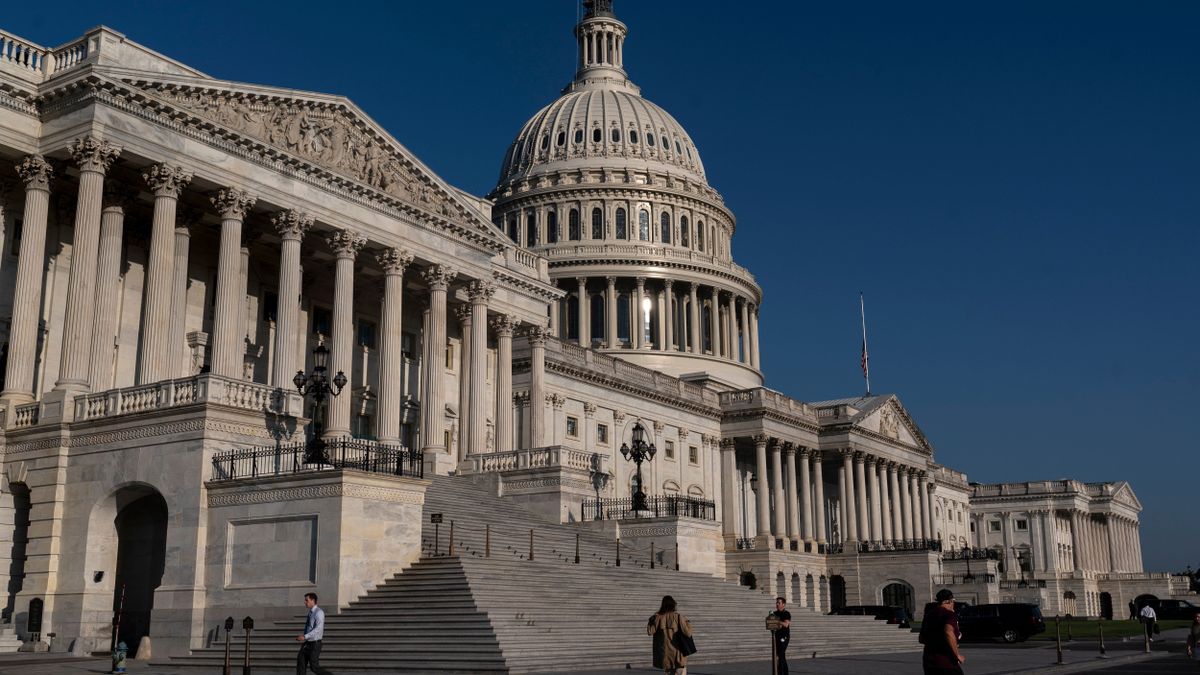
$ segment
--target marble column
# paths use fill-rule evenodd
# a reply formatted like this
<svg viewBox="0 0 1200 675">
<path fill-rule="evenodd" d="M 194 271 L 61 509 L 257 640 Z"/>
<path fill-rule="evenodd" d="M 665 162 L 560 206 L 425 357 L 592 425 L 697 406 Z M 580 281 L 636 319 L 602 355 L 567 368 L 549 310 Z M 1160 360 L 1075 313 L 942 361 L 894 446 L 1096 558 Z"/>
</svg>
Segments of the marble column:
<svg viewBox="0 0 1200 675">
<path fill-rule="evenodd" d="M 898 481 L 900 492 L 901 538 L 904 540 L 910 540 L 914 538 L 913 528 L 912 507 L 912 502 L 909 491 L 909 482 L 907 478 L 907 468 L 902 466 L 898 469 Z"/>
<path fill-rule="evenodd" d="M 312 227 L 313 217 L 304 212 L 293 210 L 276 213 L 272 217 L 272 221 L 281 239 L 274 350 L 274 360 L 271 384 L 278 389 L 289 390 L 293 387 L 292 380 L 298 369 L 296 359 L 296 346 L 300 329 L 299 321 L 302 271 L 301 264 L 301 245 L 304 235 Z M 394 437 L 388 437 L 391 442 L 398 441 L 398 429 Z M 385 427 L 381 417 L 381 430 Z M 384 373 L 381 369 L 381 382 Z"/>
<path fill-rule="evenodd" d="M 740 305 L 740 348 L 739 361 L 745 364 L 751 363 L 751 354 L 752 352 L 749 325 L 749 313 L 748 302 L 746 298 L 742 298 Z"/>
<path fill-rule="evenodd" d="M 531 349 L 531 382 L 529 407 L 531 438 L 531 447 L 538 448 L 547 445 L 545 438 L 545 400 L 546 396 L 545 381 L 545 346 L 548 336 L 548 332 L 544 327 L 534 326 L 529 329 L 527 333 Z"/>
<path fill-rule="evenodd" d="M 255 197 L 241 190 L 230 188 L 219 191 L 211 200 L 222 220 L 221 228 L 216 295 L 217 295 L 213 324 L 212 372 L 217 375 L 240 380 L 242 376 L 242 364 L 244 360 L 244 343 L 237 334 L 240 324 L 239 315 L 244 313 L 244 298 L 239 297 L 241 289 L 240 272 L 242 227 L 244 217 L 256 201 Z"/>
<path fill-rule="evenodd" d="M 470 376 L 470 367 L 472 347 L 473 312 L 470 304 L 456 305 L 453 312 L 460 325 L 461 342 L 460 355 L 460 367 L 458 373 L 458 425 L 457 444 L 455 449 L 457 462 L 464 461 L 468 453 L 469 439 L 468 430 L 471 426 L 470 413 L 470 394 L 472 383 Z"/>
<path fill-rule="evenodd" d="M 797 490 L 796 451 L 795 445 L 789 442 L 784 444 L 783 450 L 785 463 L 784 473 L 786 478 L 787 534 L 792 541 L 800 541 L 802 536 L 798 511 L 798 503 L 799 491 Z"/>
<path fill-rule="evenodd" d="M 870 507 L 870 525 L 871 529 L 870 536 L 871 540 L 878 541 L 883 539 L 882 518 L 882 498 L 879 487 L 877 459 L 869 455 L 865 460 L 865 470 L 868 486 Z"/>
<path fill-rule="evenodd" d="M 759 309 L 756 305 L 751 311 L 750 322 L 751 361 L 754 369 L 760 369 L 760 354 L 758 332 L 758 317 Z"/>
<path fill-rule="evenodd" d="M 16 171 L 25 185 L 22 240 L 19 251 L 15 285 L 13 297 L 5 387 L 0 399 L 16 404 L 33 402 L 34 378 L 42 288 L 42 274 L 44 265 L 50 181 L 53 173 L 51 165 L 40 155 L 26 156 L 16 164 Z"/>
<path fill-rule="evenodd" d="M 785 518 L 786 514 L 786 505 L 784 493 L 782 462 L 782 443 L 777 439 L 772 439 L 770 446 L 771 464 L 772 473 L 770 483 L 772 491 L 774 504 L 774 514 L 772 534 L 777 540 L 787 537 Z"/>
<path fill-rule="evenodd" d="M 590 299 L 587 289 L 587 277 L 577 277 L 577 298 L 578 344 L 582 347 L 590 347 L 590 320 L 589 316 L 590 304 Z"/>
<path fill-rule="evenodd" d="M 1041 529 L 1043 537 L 1042 541 L 1045 551 L 1045 566 L 1044 571 L 1053 572 L 1058 571 L 1056 525 L 1056 519 L 1055 512 L 1051 510 L 1045 510 L 1040 512 L 1041 524 Z"/>
<path fill-rule="evenodd" d="M 123 233 L 126 209 L 136 197 L 136 192 L 119 188 L 110 188 L 105 189 L 104 206 L 102 211 L 100 237 L 97 260 L 96 301 L 94 309 L 88 383 L 91 391 L 103 391 L 113 387 L 114 344 L 117 328 Z"/>
<path fill-rule="evenodd" d="M 1031 572 L 1043 571 L 1044 569 L 1042 548 L 1039 542 L 1040 536 L 1040 526 L 1039 511 L 1035 510 L 1028 511 L 1028 532 L 1030 540 Z"/>
<path fill-rule="evenodd" d="M 426 336 L 428 362 L 422 366 L 423 384 L 423 399 L 421 403 L 423 451 L 437 453 L 450 453 L 444 442 L 445 403 L 444 392 L 444 366 L 446 355 L 447 306 L 446 299 L 449 285 L 457 275 L 456 271 L 444 265 L 435 265 L 423 270 L 422 276 L 429 289 L 429 315 Z"/>
<path fill-rule="evenodd" d="M 891 498 L 892 539 L 899 540 L 904 539 L 903 524 L 903 500 L 899 485 L 898 476 L 899 465 L 894 462 L 889 462 L 887 468 L 888 474 L 889 490 Z"/>
<path fill-rule="evenodd" d="M 59 375 L 54 387 L 56 391 L 77 392 L 87 391 L 94 315 L 95 286 L 104 179 L 106 173 L 121 151 L 120 147 L 88 135 L 76 140 L 67 147 L 80 172 L 70 270 L 66 300 L 66 315 L 64 320 Z"/>
<path fill-rule="evenodd" d="M 657 334 L 654 341 L 654 349 L 661 351 L 665 351 L 667 347 L 666 337 L 668 333 L 667 306 L 668 300 L 664 291 L 660 291 L 656 293 L 657 322 Z"/>
<path fill-rule="evenodd" d="M 856 498 L 856 505 L 857 525 L 861 540 L 869 542 L 872 538 L 869 517 L 868 496 L 866 486 L 864 463 L 866 454 L 856 451 L 854 459 L 854 487 Z"/>
<path fill-rule="evenodd" d="M 826 527 L 826 508 L 824 492 L 824 484 L 822 460 L 823 456 L 820 450 L 811 450 L 811 455 L 814 466 L 814 480 L 816 512 L 815 516 L 816 524 L 816 539 L 818 544 L 824 544 L 828 541 Z"/>
<path fill-rule="evenodd" d="M 665 314 L 666 318 L 665 325 L 665 334 L 663 349 L 671 351 L 675 350 L 674 335 L 674 326 L 676 318 L 675 304 L 675 298 L 673 290 L 673 280 L 665 278 L 664 283 L 665 301 Z"/>
<path fill-rule="evenodd" d="M 160 164 L 149 167 L 143 174 L 143 178 L 155 195 L 149 256 L 146 277 L 138 374 L 138 383 L 150 383 L 170 378 L 171 347 L 169 343 L 174 279 L 174 245 L 177 203 L 182 190 L 191 182 L 192 174 L 177 166 Z"/>
<path fill-rule="evenodd" d="M 722 526 L 727 551 L 735 548 L 728 543 L 736 538 L 736 510 L 734 506 L 736 499 L 736 484 L 737 476 L 736 465 L 735 442 L 732 438 L 720 439 L 721 468 Z"/>
<path fill-rule="evenodd" d="M 710 303 L 711 306 L 709 328 L 711 337 L 712 349 L 712 355 L 719 358 L 722 354 L 721 332 L 720 325 L 720 316 L 719 289 L 713 286 L 711 294 Z"/>
<path fill-rule="evenodd" d="M 200 214 L 196 210 L 185 208 L 177 216 L 174 232 L 172 294 L 172 307 L 168 339 L 168 375 L 174 379 L 191 375 L 190 359 L 185 356 L 188 311 L 187 292 L 188 288 L 191 227 L 199 222 Z M 274 367 L 278 366 L 278 351 Z"/>
<path fill-rule="evenodd" d="M 617 317 L 617 304 L 616 277 L 610 276 L 606 277 L 607 284 L 606 293 L 606 314 L 605 318 L 606 332 L 606 341 L 609 349 L 616 349 L 620 346 L 619 343 Z"/>
<path fill-rule="evenodd" d="M 332 348 L 330 354 L 329 373 L 345 372 L 349 379 L 353 370 L 354 323 L 354 265 L 357 255 L 366 242 L 364 237 L 350 230 L 340 230 L 327 237 L 327 243 L 336 255 L 334 287 L 335 297 L 332 320 Z M 328 402 L 329 417 L 324 436 L 328 438 L 351 435 L 351 411 L 354 385 L 362 383 L 350 382 L 342 395 L 330 398 Z"/>
<path fill-rule="evenodd" d="M 486 452 L 487 422 L 487 389 L 486 384 L 488 357 L 487 340 L 488 314 L 488 306 L 495 293 L 496 288 L 492 283 L 484 281 L 473 281 L 468 287 L 468 293 L 472 314 L 471 348 L 469 377 L 470 383 L 468 445 L 468 455 L 481 454 Z"/>
<path fill-rule="evenodd" d="M 896 538 L 893 529 L 893 509 L 895 504 L 894 483 L 889 483 L 890 468 L 891 462 L 880 461 L 878 464 L 881 504 L 882 538 L 886 541 L 892 541 Z"/>
<path fill-rule="evenodd" d="M 403 308 L 404 272 L 413 260 L 413 255 L 404 249 L 390 248 L 376 254 L 376 259 L 385 274 L 379 361 L 379 395 L 377 400 L 378 432 L 380 444 L 399 445 L 403 399 Z M 297 262 L 294 270 L 298 273 L 299 241 L 298 237 L 295 242 Z M 281 278 L 280 309 L 278 313 L 282 318 L 282 291 L 283 283 Z M 281 344 L 291 344 L 285 339 Z"/>
<path fill-rule="evenodd" d="M 512 339 L 517 320 L 515 316 L 502 314 L 494 318 L 491 324 L 497 339 L 497 352 L 495 410 L 495 452 L 500 453 L 513 451 L 513 416 L 512 357 Z"/>
<path fill-rule="evenodd" d="M 844 494 L 841 495 L 841 509 L 844 528 L 842 541 L 859 542 L 859 532 L 857 510 L 857 501 L 855 491 L 854 471 L 853 467 L 854 459 L 854 452 L 849 449 L 841 450 L 843 462 Z"/>
<path fill-rule="evenodd" d="M 632 344 L 634 349 L 642 349 L 645 345 L 645 313 L 643 308 L 645 296 L 645 277 L 636 277 L 636 291 L 634 305 L 634 311 L 630 313 L 631 321 Z"/>
<path fill-rule="evenodd" d="M 1019 573 L 1019 570 L 1014 570 L 1010 562 L 1010 558 L 1012 546 L 1012 516 L 1011 512 L 1001 513 L 1001 522 L 1002 544 L 1001 560 L 1003 563 L 1005 577 L 1012 578 L 1014 571 Z"/>
<path fill-rule="evenodd" d="M 912 502 L 910 514 L 912 521 L 912 531 L 914 539 L 923 539 L 924 535 L 921 518 L 921 510 L 917 474 L 917 470 L 910 468 L 908 472 L 909 490 L 910 498 Z"/>
<path fill-rule="evenodd" d="M 1071 538 L 1072 560 L 1073 568 L 1076 573 L 1082 571 L 1081 540 L 1079 511 L 1075 510 L 1070 510 L 1070 528 Z"/>
<path fill-rule="evenodd" d="M 694 283 L 689 283 L 690 318 L 690 351 L 694 354 L 699 354 L 703 353 L 703 343 L 700 328 L 700 311 L 698 299 L 698 284 Z"/>
<path fill-rule="evenodd" d="M 799 478 L 801 534 L 805 542 L 811 542 L 816 539 L 813 526 L 812 492 L 812 486 L 810 466 L 810 450 L 805 446 L 799 450 L 800 464 L 800 474 Z M 794 472 L 790 475 L 795 476 Z"/>
<path fill-rule="evenodd" d="M 935 539 L 932 524 L 932 512 L 930 505 L 927 479 L 926 474 L 923 470 L 918 476 L 919 501 L 921 516 L 921 524 L 922 538 L 929 539 Z"/>
<path fill-rule="evenodd" d="M 768 436 L 760 434 L 754 437 L 756 456 L 756 469 L 758 486 L 756 495 L 757 515 L 757 533 L 759 537 L 767 537 L 771 536 L 770 489 L 770 479 L 768 473 L 767 452 Z"/>
</svg>

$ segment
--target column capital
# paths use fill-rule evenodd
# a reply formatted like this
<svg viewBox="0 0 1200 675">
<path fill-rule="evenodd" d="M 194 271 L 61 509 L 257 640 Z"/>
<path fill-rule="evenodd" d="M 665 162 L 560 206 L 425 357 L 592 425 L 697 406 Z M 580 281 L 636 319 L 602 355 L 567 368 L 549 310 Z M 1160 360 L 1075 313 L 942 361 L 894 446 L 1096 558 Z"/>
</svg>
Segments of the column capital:
<svg viewBox="0 0 1200 675">
<path fill-rule="evenodd" d="M 367 242 L 365 237 L 349 229 L 336 230 L 326 238 L 328 245 L 335 253 L 338 258 L 347 259 L 354 259 Z"/>
<path fill-rule="evenodd" d="M 422 271 L 422 276 L 429 286 L 431 290 L 447 290 L 450 282 L 454 280 L 457 276 L 457 270 L 445 265 L 434 265 L 427 268 Z"/>
<path fill-rule="evenodd" d="M 607 276 L 605 277 L 607 284 L 610 288 L 615 286 L 617 280 L 617 276 Z"/>
<path fill-rule="evenodd" d="M 695 293 L 699 291 L 700 284 L 696 282 L 688 282 L 689 290 L 690 292 Z"/>
<path fill-rule="evenodd" d="M 402 275 L 407 267 L 412 263 L 413 255 L 406 250 L 398 248 L 389 248 L 376 253 L 376 259 L 378 263 L 382 268 L 386 275 Z"/>
<path fill-rule="evenodd" d="M 656 435 L 661 435 L 665 429 L 665 425 L 663 422 L 655 420 L 657 421 L 652 421 L 652 427 Z"/>
<path fill-rule="evenodd" d="M 496 291 L 496 285 L 490 282 L 481 280 L 476 280 L 469 283 L 467 287 L 467 294 L 472 304 L 487 304 L 492 298 Z"/>
<path fill-rule="evenodd" d="M 257 197 L 243 190 L 235 188 L 220 189 L 209 198 L 220 216 L 225 219 L 242 220 L 250 209 L 257 201 Z"/>
<path fill-rule="evenodd" d="M 526 328 L 524 332 L 531 345 L 542 346 L 544 347 L 547 341 L 550 337 L 550 331 L 547 327 L 534 325 Z"/>
<path fill-rule="evenodd" d="M 864 456 L 864 463 L 869 466 L 875 466 L 879 463 L 882 463 L 880 459 L 872 455 L 868 454 Z"/>
<path fill-rule="evenodd" d="M 67 150 L 81 170 L 105 174 L 122 151 L 122 147 L 89 135 L 74 140 L 68 145 Z"/>
<path fill-rule="evenodd" d="M 643 276 L 639 276 L 635 278 L 637 288 L 643 291 L 646 283 L 647 278 Z"/>
<path fill-rule="evenodd" d="M 794 457 L 796 453 L 797 449 L 794 443 L 785 441 L 783 444 L 783 450 L 785 457 Z"/>
<path fill-rule="evenodd" d="M 586 418 L 590 419 L 593 418 L 597 410 L 597 406 L 591 402 L 584 402 L 583 407 Z"/>
<path fill-rule="evenodd" d="M 555 393 L 551 394 L 547 394 L 546 399 L 555 409 L 561 409 L 565 405 L 566 397 L 560 394 Z"/>
<path fill-rule="evenodd" d="M 812 456 L 813 452 L 810 448 L 803 446 L 798 446 L 798 454 L 802 459 L 806 459 Z"/>
<path fill-rule="evenodd" d="M 769 448 L 773 453 L 778 452 L 782 450 L 783 442 L 778 438 L 774 437 L 770 437 L 768 443 Z"/>
<path fill-rule="evenodd" d="M 719 446 L 722 451 L 734 452 L 736 445 L 736 440 L 732 438 L 723 438 L 719 440 Z"/>
<path fill-rule="evenodd" d="M 668 292 L 672 290 L 674 282 L 673 279 L 667 278 L 663 280 L 665 288 Z"/>
<path fill-rule="evenodd" d="M 302 240 L 307 231 L 311 228 L 314 219 L 311 215 L 304 211 L 294 209 L 277 212 L 271 216 L 271 221 L 280 237 L 284 240 Z"/>
<path fill-rule="evenodd" d="M 575 280 L 578 286 L 585 286 L 587 283 L 589 277 L 581 276 L 579 277 L 575 277 Z"/>
<path fill-rule="evenodd" d="M 15 165 L 16 172 L 24 183 L 26 190 L 34 190 L 49 191 L 49 184 L 53 174 L 53 167 L 41 154 L 34 154 L 25 157 Z"/>
<path fill-rule="evenodd" d="M 516 316 L 505 314 L 499 314 L 492 318 L 490 322 L 492 328 L 498 337 L 512 337 L 518 321 Z"/>
<path fill-rule="evenodd" d="M 867 456 L 865 452 L 861 451 L 853 451 L 853 458 L 856 464 L 864 464 Z"/>
<path fill-rule="evenodd" d="M 178 166 L 162 163 L 150 167 L 141 175 L 156 196 L 162 196 L 178 199 L 182 191 L 192 180 L 193 174 Z"/>
<path fill-rule="evenodd" d="M 765 449 L 770 439 L 766 434 L 760 434 L 762 433 L 752 436 L 756 446 Z"/>
<path fill-rule="evenodd" d="M 455 305 L 452 311 L 457 319 L 464 325 L 470 324 L 472 320 L 473 312 L 470 304 L 463 303 L 461 304 Z"/>
<path fill-rule="evenodd" d="M 853 459 L 855 452 L 852 448 L 839 448 L 834 450 L 834 452 L 841 456 L 843 460 L 848 459 Z"/>
</svg>

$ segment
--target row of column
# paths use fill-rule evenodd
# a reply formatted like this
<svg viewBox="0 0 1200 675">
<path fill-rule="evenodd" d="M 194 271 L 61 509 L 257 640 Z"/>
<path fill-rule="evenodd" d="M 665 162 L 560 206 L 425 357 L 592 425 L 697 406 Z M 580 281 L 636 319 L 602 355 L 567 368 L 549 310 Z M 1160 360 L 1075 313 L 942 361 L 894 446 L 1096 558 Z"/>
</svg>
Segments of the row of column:
<svg viewBox="0 0 1200 675">
<path fill-rule="evenodd" d="M 757 536 L 801 542 L 822 544 L 827 542 L 823 467 L 819 451 L 762 435 L 754 436 L 756 470 L 758 478 L 757 511 Z M 734 439 L 723 439 L 720 444 L 721 450 L 723 525 L 726 534 L 736 532 L 736 480 L 737 470 Z"/>
<path fill-rule="evenodd" d="M 1074 569 L 1103 572 L 1142 571 L 1141 551 L 1137 522 L 1112 515 L 1106 515 L 1098 519 L 1086 511 L 1072 510 L 1070 514 L 1074 557 L 1073 561 Z"/>
<path fill-rule="evenodd" d="M 842 467 L 839 473 L 839 499 L 841 506 L 841 534 L 843 541 L 886 541 L 932 539 L 935 535 L 932 520 L 931 491 L 924 471 L 849 449 L 841 450 Z"/>
<path fill-rule="evenodd" d="M 656 289 L 647 288 L 647 277 L 635 277 L 633 293 L 628 293 L 631 348 L 636 349 L 653 349 L 661 351 L 680 351 L 696 354 L 709 353 L 760 368 L 758 337 L 758 309 L 750 300 L 715 287 L 704 287 L 707 298 L 701 298 L 701 284 L 687 282 L 687 293 L 680 295 L 675 292 L 673 279 L 663 279 Z M 592 336 L 591 299 L 588 277 L 575 277 L 576 318 L 579 346 L 590 347 L 594 339 L 599 339 L 608 350 L 622 348 L 618 327 L 618 277 L 608 275 L 604 291 L 604 335 Z M 710 309 L 707 327 L 710 345 L 705 348 L 701 323 L 705 305 Z M 651 301 L 650 317 L 657 317 L 657 324 L 653 330 L 647 324 L 651 320 L 644 308 L 646 298 Z M 552 330 L 559 332 L 556 311 L 552 315 Z"/>
</svg>

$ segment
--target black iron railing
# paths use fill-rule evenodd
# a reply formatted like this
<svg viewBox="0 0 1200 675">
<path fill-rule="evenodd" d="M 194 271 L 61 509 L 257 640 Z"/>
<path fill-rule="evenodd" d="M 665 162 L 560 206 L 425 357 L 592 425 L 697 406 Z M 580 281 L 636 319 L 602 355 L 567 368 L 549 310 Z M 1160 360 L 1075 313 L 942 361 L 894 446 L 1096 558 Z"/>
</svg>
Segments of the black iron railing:
<svg viewBox="0 0 1200 675">
<path fill-rule="evenodd" d="M 619 520 L 640 518 L 681 517 L 712 521 L 716 520 L 714 501 L 680 495 L 646 496 L 647 509 L 643 511 L 632 511 L 633 499 L 627 498 L 584 499 L 582 505 L 582 520 Z"/>
<path fill-rule="evenodd" d="M 993 549 L 981 548 L 970 548 L 960 549 L 952 548 L 944 551 L 942 555 L 942 560 L 999 560 L 999 552 Z"/>
<path fill-rule="evenodd" d="M 736 546 L 738 550 L 755 550 L 755 543 L 754 539 L 750 538 L 738 538 L 736 541 Z"/>
<path fill-rule="evenodd" d="M 926 551 L 942 551 L 942 540 L 932 539 L 912 539 L 910 540 L 896 540 L 860 542 L 859 551 L 863 553 L 890 552 Z"/>
<path fill-rule="evenodd" d="M 934 576 L 935 584 L 940 585 L 970 584 L 977 583 L 994 583 L 996 580 L 996 575 L 987 573 L 981 573 L 979 574 L 947 574 Z"/>
<path fill-rule="evenodd" d="M 423 474 L 423 454 L 418 450 L 386 445 L 354 438 L 340 438 L 326 441 L 318 453 L 307 443 L 295 443 L 277 446 L 264 446 L 247 449 L 238 449 L 217 453 L 213 458 L 212 481 L 228 481 L 335 470 L 352 470 L 370 473 L 422 478 Z"/>
</svg>

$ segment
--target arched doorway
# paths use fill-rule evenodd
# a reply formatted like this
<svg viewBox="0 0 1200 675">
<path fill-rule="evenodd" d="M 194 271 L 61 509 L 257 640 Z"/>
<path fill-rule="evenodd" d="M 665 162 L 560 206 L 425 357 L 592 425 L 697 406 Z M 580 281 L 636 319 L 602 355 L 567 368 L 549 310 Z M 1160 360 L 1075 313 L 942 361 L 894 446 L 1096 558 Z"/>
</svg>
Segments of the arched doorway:
<svg viewBox="0 0 1200 675">
<path fill-rule="evenodd" d="M 165 568 L 168 509 L 163 496 L 151 486 L 138 483 L 120 487 L 95 506 L 89 519 L 85 569 L 87 574 L 83 603 L 85 615 L 96 619 L 87 622 L 81 631 L 85 649 L 105 651 L 109 648 L 112 628 L 111 619 L 120 611 L 121 620 L 118 638 L 134 653 L 142 637 L 152 634 L 152 614 L 155 590 L 160 586 Z"/>
<path fill-rule="evenodd" d="M 1078 610 L 1076 594 L 1072 591 L 1066 591 L 1063 595 L 1063 611 L 1065 615 L 1070 616 L 1076 615 Z"/>
<path fill-rule="evenodd" d="M 1139 610 L 1143 607 L 1150 603 L 1155 602 L 1160 598 L 1152 594 L 1143 594 L 1136 597 L 1134 601 Z"/>
<path fill-rule="evenodd" d="M 834 575 L 829 578 L 829 589 L 830 609 L 831 611 L 839 609 L 847 605 L 845 579 L 839 575 Z"/>
<path fill-rule="evenodd" d="M 750 571 L 745 571 L 741 573 L 739 580 L 740 585 L 745 586 L 752 590 L 757 589 L 757 580 L 755 575 Z"/>
<path fill-rule="evenodd" d="M 1103 618 L 1107 620 L 1113 620 L 1113 602 L 1111 594 L 1108 592 L 1100 592 L 1100 613 Z"/>
<path fill-rule="evenodd" d="M 28 528 L 30 524 L 30 511 L 31 505 L 29 488 L 23 483 L 10 483 L 8 498 L 12 500 L 14 518 L 8 575 L 8 583 L 5 589 L 5 603 L 0 613 L 0 623 L 15 623 L 14 618 L 17 594 L 22 590 L 25 573 L 26 547 L 28 539 Z"/>
<path fill-rule="evenodd" d="M 910 617 L 914 616 L 915 610 L 914 595 L 912 586 L 903 581 L 897 580 L 892 580 L 882 590 L 882 600 L 884 605 L 891 607 L 899 607 L 904 608 Z"/>
<path fill-rule="evenodd" d="M 784 573 L 781 571 L 776 574 L 776 580 L 775 591 L 776 597 L 782 597 L 787 598 L 786 578 Z"/>
<path fill-rule="evenodd" d="M 793 573 L 791 577 L 791 604 L 798 608 L 805 605 L 805 596 L 801 578 L 798 573 Z"/>
</svg>

